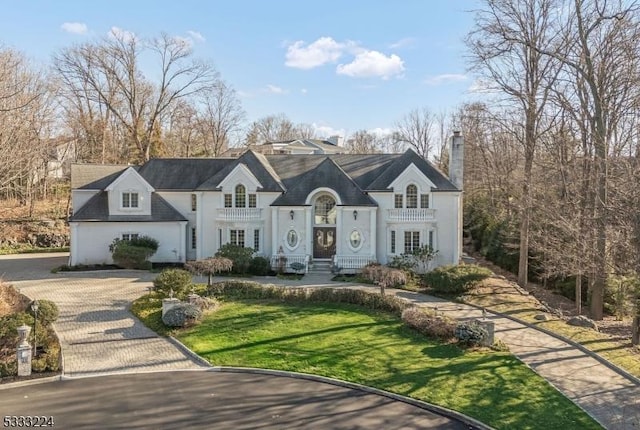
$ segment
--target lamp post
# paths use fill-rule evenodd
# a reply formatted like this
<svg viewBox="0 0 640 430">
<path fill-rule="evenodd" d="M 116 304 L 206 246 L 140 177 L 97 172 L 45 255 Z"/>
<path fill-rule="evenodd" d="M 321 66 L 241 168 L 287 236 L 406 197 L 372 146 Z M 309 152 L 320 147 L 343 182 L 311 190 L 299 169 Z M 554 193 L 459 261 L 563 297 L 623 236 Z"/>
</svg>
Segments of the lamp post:
<svg viewBox="0 0 640 430">
<path fill-rule="evenodd" d="M 34 345 L 33 358 L 37 357 L 36 356 L 37 350 L 37 334 L 36 330 L 37 326 L 37 313 L 39 306 L 37 300 L 34 300 L 31 305 L 31 308 L 34 313 Z"/>
</svg>

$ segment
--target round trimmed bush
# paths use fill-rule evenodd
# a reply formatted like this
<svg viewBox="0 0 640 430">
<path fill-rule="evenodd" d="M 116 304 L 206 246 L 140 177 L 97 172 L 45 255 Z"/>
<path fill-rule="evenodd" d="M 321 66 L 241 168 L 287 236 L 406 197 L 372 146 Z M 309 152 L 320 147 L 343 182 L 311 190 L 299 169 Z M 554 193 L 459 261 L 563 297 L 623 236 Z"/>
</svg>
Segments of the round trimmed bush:
<svg viewBox="0 0 640 430">
<path fill-rule="evenodd" d="M 183 269 L 170 268 L 164 270 L 154 279 L 153 284 L 156 291 L 167 297 L 170 295 L 170 291 L 173 290 L 175 298 L 184 298 L 188 289 L 192 284 L 192 277 L 191 273 Z"/>
<path fill-rule="evenodd" d="M 38 319 L 41 323 L 48 324 L 54 323 L 58 319 L 59 315 L 59 310 L 56 304 L 49 300 L 43 299 L 38 301 L 38 309 L 37 313 Z M 28 311 L 33 317 L 34 313 L 29 305 Z"/>
<path fill-rule="evenodd" d="M 198 307 L 187 303 L 180 303 L 167 311 L 162 317 L 162 320 L 164 324 L 170 327 L 184 327 L 194 323 L 202 317 L 202 313 Z"/>
<path fill-rule="evenodd" d="M 486 330 L 478 324 L 473 322 L 460 322 L 456 327 L 455 331 L 455 335 L 459 342 L 460 343 L 467 346 L 475 346 L 479 345 L 488 338 L 488 334 Z"/>
<path fill-rule="evenodd" d="M 268 275 L 271 269 L 270 262 L 267 258 L 259 256 L 252 258 L 249 268 L 249 273 L 253 275 L 260 276 L 264 276 Z"/>
</svg>

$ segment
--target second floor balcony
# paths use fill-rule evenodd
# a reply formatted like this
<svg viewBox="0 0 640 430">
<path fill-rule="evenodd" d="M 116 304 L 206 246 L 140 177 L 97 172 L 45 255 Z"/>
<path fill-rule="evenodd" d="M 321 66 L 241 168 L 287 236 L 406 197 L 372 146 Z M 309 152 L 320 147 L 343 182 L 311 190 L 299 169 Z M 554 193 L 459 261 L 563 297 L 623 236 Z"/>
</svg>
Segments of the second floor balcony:
<svg viewBox="0 0 640 430">
<path fill-rule="evenodd" d="M 224 221 L 245 221 L 258 220 L 262 219 L 262 208 L 223 208 L 218 210 L 217 219 Z"/>
<path fill-rule="evenodd" d="M 410 222 L 414 222 L 427 221 L 435 219 L 435 209 L 411 208 L 397 208 L 393 209 L 388 209 L 388 220 L 391 221 Z"/>
</svg>

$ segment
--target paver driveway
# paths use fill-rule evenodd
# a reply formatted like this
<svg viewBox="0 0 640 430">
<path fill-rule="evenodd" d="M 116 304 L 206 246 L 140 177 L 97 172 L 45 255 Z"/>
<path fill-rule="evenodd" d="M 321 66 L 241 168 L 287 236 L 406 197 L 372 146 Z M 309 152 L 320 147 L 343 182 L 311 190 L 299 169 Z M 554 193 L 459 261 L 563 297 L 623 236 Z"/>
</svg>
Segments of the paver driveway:
<svg viewBox="0 0 640 430">
<path fill-rule="evenodd" d="M 68 254 L 17 255 L 0 256 L 0 275 L 32 299 L 50 299 L 60 307 L 60 316 L 55 326 L 60 338 L 64 355 L 64 376 L 83 376 L 114 372 L 129 372 L 203 368 L 202 364 L 184 352 L 169 340 L 158 336 L 139 321 L 127 310 L 131 302 L 145 293 L 156 275 L 145 271 L 111 271 L 50 273 L 51 268 L 66 263 Z"/>
</svg>

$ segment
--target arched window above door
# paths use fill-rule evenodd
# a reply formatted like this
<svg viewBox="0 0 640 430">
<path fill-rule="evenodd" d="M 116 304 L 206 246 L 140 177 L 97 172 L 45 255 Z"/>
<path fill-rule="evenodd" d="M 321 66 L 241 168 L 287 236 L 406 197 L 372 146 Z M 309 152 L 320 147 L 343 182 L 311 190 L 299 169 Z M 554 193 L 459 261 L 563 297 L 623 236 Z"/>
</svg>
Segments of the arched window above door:
<svg viewBox="0 0 640 430">
<path fill-rule="evenodd" d="M 316 199 L 314 206 L 314 221 L 316 225 L 321 224 L 336 224 L 336 216 L 337 212 L 336 207 L 336 203 L 334 198 L 328 195 L 322 195 Z"/>
</svg>

